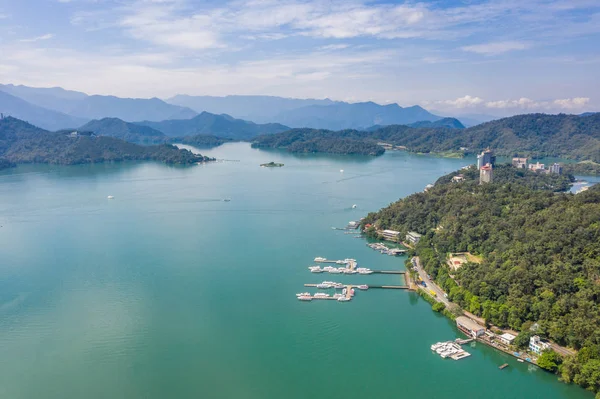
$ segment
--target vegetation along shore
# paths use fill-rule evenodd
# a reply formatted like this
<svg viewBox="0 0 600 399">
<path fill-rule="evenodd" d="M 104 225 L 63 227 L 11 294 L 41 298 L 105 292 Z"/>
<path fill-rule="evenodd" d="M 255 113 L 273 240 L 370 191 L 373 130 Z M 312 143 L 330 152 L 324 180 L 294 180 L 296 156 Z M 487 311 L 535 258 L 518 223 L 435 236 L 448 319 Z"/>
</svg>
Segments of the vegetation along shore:
<svg viewBox="0 0 600 399">
<path fill-rule="evenodd" d="M 574 194 L 567 192 L 574 177 L 567 174 L 539 173 L 506 165 L 494 167 L 494 181 L 479 185 L 479 172 L 474 166 L 444 176 L 425 192 L 414 194 L 366 217 L 362 223 L 368 234 L 377 236 L 377 231 L 388 229 L 399 231 L 402 238 L 410 231 L 422 234 L 412 253 L 420 257 L 424 269 L 448 295 L 448 299 L 467 311 L 485 320 L 486 324 L 519 331 L 513 344 L 516 350 L 526 348 L 532 335 L 537 335 L 573 349 L 573 355 L 561 356 L 551 351 L 544 352 L 537 362 L 539 366 L 559 375 L 564 382 L 578 384 L 594 392 L 600 391 L 600 248 L 600 186 L 596 185 L 585 192 Z M 468 253 L 477 256 L 478 262 L 469 257 L 462 262 L 449 262 L 449 253 Z"/>
</svg>

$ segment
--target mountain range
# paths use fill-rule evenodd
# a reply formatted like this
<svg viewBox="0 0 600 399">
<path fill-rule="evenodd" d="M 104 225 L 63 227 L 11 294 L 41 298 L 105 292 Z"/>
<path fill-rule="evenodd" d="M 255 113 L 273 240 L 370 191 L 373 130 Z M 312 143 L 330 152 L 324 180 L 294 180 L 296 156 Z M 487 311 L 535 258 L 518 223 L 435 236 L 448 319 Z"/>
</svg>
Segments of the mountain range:
<svg viewBox="0 0 600 399">
<path fill-rule="evenodd" d="M 396 104 L 382 105 L 371 102 L 354 103 L 338 102 L 327 99 L 323 100 L 309 99 L 305 100 L 263 96 L 231 96 L 221 97 L 199 96 L 187 96 L 179 95 L 167 100 L 167 102 L 191 108 L 198 112 L 205 111 L 217 113 L 222 113 L 258 122 L 277 122 L 294 128 L 303 127 L 337 130 L 346 129 L 365 129 L 374 125 L 407 124 L 423 121 L 436 121 L 443 118 L 431 113 L 419 106 L 415 106 L 403 108 Z"/>
<path fill-rule="evenodd" d="M 132 98 L 121 98 L 113 96 L 89 95 L 80 92 L 65 90 L 61 88 L 34 88 L 25 86 L 5 85 L 0 85 L 0 91 L 3 95 L 3 100 L 0 104 L 0 112 L 14 116 L 31 122 L 38 126 L 52 130 L 63 128 L 74 128 L 93 119 L 99 119 L 107 117 L 118 118 L 128 122 L 145 120 L 152 121 L 162 121 L 168 119 L 185 119 L 195 117 L 197 113 L 188 108 L 167 103 L 157 98 L 146 99 Z"/>
<path fill-rule="evenodd" d="M 335 130 L 351 128 L 364 129 L 374 125 L 407 124 L 423 121 L 436 121 L 443 118 L 417 106 L 403 108 L 396 104 L 382 105 L 371 102 L 351 103 L 328 100 L 283 98 L 271 96 L 229 96 L 223 97 L 178 95 L 165 101 L 157 98 L 145 99 L 95 95 L 58 88 L 38 88 L 8 84 L 4 85 L 0 84 L 0 91 L 4 95 L 0 105 L 0 112 L 26 120 L 46 129 L 53 130 L 80 126 L 94 119 L 117 118 L 127 122 L 160 122 L 168 120 L 182 120 L 191 119 L 204 112 L 217 115 L 226 115 L 232 118 L 248 120 L 259 124 L 276 123 L 286 126 L 297 127 L 325 128 Z M 169 129 L 168 124 L 163 124 L 163 129 Z"/>
</svg>

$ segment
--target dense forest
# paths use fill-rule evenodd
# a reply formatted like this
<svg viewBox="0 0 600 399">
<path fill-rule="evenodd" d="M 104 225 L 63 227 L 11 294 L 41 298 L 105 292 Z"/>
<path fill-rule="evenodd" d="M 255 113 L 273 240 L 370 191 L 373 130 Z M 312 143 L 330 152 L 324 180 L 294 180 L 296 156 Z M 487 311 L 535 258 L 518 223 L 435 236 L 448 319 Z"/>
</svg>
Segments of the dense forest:
<svg viewBox="0 0 600 399">
<path fill-rule="evenodd" d="M 0 120 L 0 157 L 4 162 L 19 163 L 35 163 L 76 164 L 112 161 L 135 160 L 151 160 L 177 164 L 188 164 L 212 160 L 200 155 L 196 155 L 189 151 L 179 149 L 169 144 L 142 146 L 111 137 L 99 136 L 89 133 L 70 134 L 69 132 L 49 132 L 17 119 L 9 117 Z"/>
<path fill-rule="evenodd" d="M 218 137 L 211 135 L 197 135 L 191 136 L 169 138 L 171 143 L 179 143 L 193 146 L 203 148 L 210 148 L 219 146 L 225 143 L 234 141 L 235 140 L 224 138 Z"/>
<path fill-rule="evenodd" d="M 293 153 L 317 153 L 317 152 L 334 154 L 377 155 L 383 154 L 385 150 L 375 142 L 371 140 L 365 140 L 362 132 L 354 130 L 347 130 L 336 132 L 325 130 L 306 129 L 294 129 L 281 133 L 269 135 L 258 136 L 251 145 L 255 148 L 284 148 Z"/>
<path fill-rule="evenodd" d="M 349 139 L 363 142 L 366 145 L 376 145 L 380 142 L 406 147 L 410 151 L 424 153 L 458 152 L 464 154 L 472 154 L 487 148 L 493 148 L 496 154 L 502 156 L 522 156 L 537 158 L 551 156 L 600 162 L 600 114 L 596 113 L 587 116 L 534 114 L 520 115 L 493 121 L 465 129 L 435 128 L 429 127 L 417 128 L 401 125 L 392 125 L 369 131 L 345 130 L 335 132 L 326 130 L 306 129 L 293 129 L 279 134 L 257 137 L 253 144 L 258 147 L 283 147 L 288 148 L 294 143 L 300 146 L 310 141 L 314 149 L 319 147 L 316 143 L 340 139 Z M 320 146 L 329 151 L 330 147 L 324 144 Z"/>
<path fill-rule="evenodd" d="M 511 328 L 529 334 L 535 322 L 536 334 L 580 351 L 576 356 L 557 360 L 544 359 L 568 382 L 574 382 L 595 391 L 600 389 L 600 186 L 593 186 L 589 191 L 576 194 L 559 192 L 568 186 L 572 177 L 553 174 L 542 174 L 506 166 L 495 168 L 494 183 L 479 185 L 475 167 L 442 177 L 428 192 L 414 194 L 368 216 L 363 223 L 372 223 L 379 228 L 390 228 L 403 232 L 416 231 L 424 235 L 416 249 L 426 269 L 449 294 L 449 299 L 494 325 Z M 468 251 L 483 258 L 482 263 L 467 263 L 455 272 L 446 266 L 447 253 Z M 459 172 L 466 177 L 465 183 L 452 183 L 451 178 Z"/>
</svg>

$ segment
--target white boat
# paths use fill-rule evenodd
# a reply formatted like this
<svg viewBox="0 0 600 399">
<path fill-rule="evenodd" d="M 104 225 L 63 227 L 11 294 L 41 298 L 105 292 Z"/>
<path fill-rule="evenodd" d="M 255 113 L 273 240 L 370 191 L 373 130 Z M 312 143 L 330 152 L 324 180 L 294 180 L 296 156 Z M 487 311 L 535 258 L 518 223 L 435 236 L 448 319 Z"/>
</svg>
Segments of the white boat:
<svg viewBox="0 0 600 399">
<path fill-rule="evenodd" d="M 356 287 L 362 290 L 367 290 L 369 288 L 368 285 L 359 285 Z"/>
<path fill-rule="evenodd" d="M 329 270 L 329 273 L 334 274 L 338 274 L 343 273 L 338 269 L 333 268 Z"/>
<path fill-rule="evenodd" d="M 326 261 L 326 258 L 321 257 L 317 257 L 313 260 L 316 262 L 322 262 Z"/>
<path fill-rule="evenodd" d="M 517 361 L 522 363 L 525 361 L 522 359 L 517 359 Z"/>
<path fill-rule="evenodd" d="M 319 268 L 320 269 L 311 269 L 311 273 L 322 273 L 325 271 L 323 270 Z"/>
<path fill-rule="evenodd" d="M 340 260 L 338 260 L 334 263 L 339 264 L 344 264 L 347 262 Z"/>
<path fill-rule="evenodd" d="M 339 293 L 336 294 L 335 295 L 334 293 L 333 298 L 337 298 L 335 299 L 339 298 L 344 297 L 344 295 Z"/>
<path fill-rule="evenodd" d="M 333 288 L 340 289 L 344 288 L 344 284 L 338 283 L 333 286 L 335 287 Z"/>
<path fill-rule="evenodd" d="M 300 300 L 303 301 L 312 301 L 312 297 L 310 296 L 301 296 L 297 298 Z"/>
<path fill-rule="evenodd" d="M 323 289 L 327 289 L 331 288 L 331 285 L 327 284 L 318 284 L 317 283 L 316 288 Z"/>
<path fill-rule="evenodd" d="M 345 287 L 342 292 L 343 295 L 346 295 L 347 294 L 347 290 Z"/>
<path fill-rule="evenodd" d="M 345 269 L 343 272 L 343 273 L 348 274 L 356 274 L 357 272 L 357 271 L 350 269 Z"/>
<path fill-rule="evenodd" d="M 110 195 L 106 197 L 108 198 L 106 199 L 114 199 L 114 196 Z"/>
<path fill-rule="evenodd" d="M 355 290 L 353 289 L 350 290 L 350 295 L 353 296 L 354 296 L 355 292 Z"/>
<path fill-rule="evenodd" d="M 357 206 L 358 205 L 354 204 L 352 206 L 353 209 L 357 208 Z"/>
<path fill-rule="evenodd" d="M 317 298 L 329 297 L 330 295 L 326 293 L 317 293 L 313 295 L 316 299 Z"/>
<path fill-rule="evenodd" d="M 323 268 L 324 271 L 329 271 L 336 268 L 332 267 L 333 266 L 326 266 L 324 267 Z"/>
<path fill-rule="evenodd" d="M 338 283 L 330 281 L 324 281 L 320 284 L 327 284 L 332 286 L 338 284 Z"/>
<path fill-rule="evenodd" d="M 362 271 L 358 271 L 359 274 L 371 274 L 374 272 L 370 270 L 364 270 Z"/>
<path fill-rule="evenodd" d="M 344 296 L 341 297 L 336 299 L 338 300 L 336 301 L 343 302 L 349 301 L 352 299 Z"/>
<path fill-rule="evenodd" d="M 345 171 L 342 169 L 340 169 L 340 173 L 343 173 Z"/>
<path fill-rule="evenodd" d="M 303 292 L 305 293 L 300 293 L 296 294 L 297 297 L 306 296 L 310 296 L 311 294 L 307 292 Z"/>
</svg>

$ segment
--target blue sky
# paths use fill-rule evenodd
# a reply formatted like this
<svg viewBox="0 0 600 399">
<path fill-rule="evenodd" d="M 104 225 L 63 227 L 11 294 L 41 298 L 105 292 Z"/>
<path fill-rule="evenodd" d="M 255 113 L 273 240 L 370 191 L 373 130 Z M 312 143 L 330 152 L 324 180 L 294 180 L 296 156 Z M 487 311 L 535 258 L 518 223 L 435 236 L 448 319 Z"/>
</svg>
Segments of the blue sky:
<svg viewBox="0 0 600 399">
<path fill-rule="evenodd" d="M 290 0 L 196 1 L 192 0 L 0 0 L 0 82 L 44 87 L 59 86 L 92 94 L 110 94 L 127 97 L 168 97 L 180 93 L 201 95 L 264 94 L 304 98 L 329 98 L 354 102 L 371 100 L 381 103 L 417 104 L 448 114 L 481 113 L 499 115 L 538 111 L 577 113 L 600 108 L 600 0 L 450 0 L 442 1 Z"/>
</svg>

